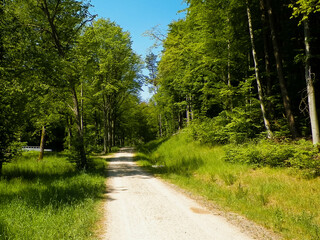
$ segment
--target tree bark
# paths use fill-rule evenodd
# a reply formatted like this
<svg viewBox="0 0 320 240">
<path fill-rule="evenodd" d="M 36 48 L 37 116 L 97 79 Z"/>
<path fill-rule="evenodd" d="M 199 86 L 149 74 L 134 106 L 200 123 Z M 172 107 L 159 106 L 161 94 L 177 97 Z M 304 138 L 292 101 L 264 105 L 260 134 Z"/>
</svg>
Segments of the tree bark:
<svg viewBox="0 0 320 240">
<path fill-rule="evenodd" d="M 77 127 L 77 142 L 75 145 L 80 156 L 80 160 L 81 161 L 77 162 L 77 167 L 81 169 L 83 169 L 87 167 L 87 162 L 84 144 L 84 139 L 83 130 L 81 126 L 81 118 L 80 114 L 79 105 L 77 94 L 75 87 L 71 87 L 72 95 L 74 106 L 74 111 Z"/>
<path fill-rule="evenodd" d="M 81 112 L 80 110 L 81 115 L 79 116 L 81 116 L 80 119 L 80 123 L 82 131 L 84 131 L 84 118 L 83 114 L 84 116 L 84 110 L 83 112 L 84 107 L 83 94 L 83 85 L 81 82 L 81 102 L 80 100 L 81 106 L 80 104 L 81 108 Z"/>
<path fill-rule="evenodd" d="M 44 160 L 43 159 L 44 152 L 45 142 L 45 135 L 46 131 L 45 126 L 42 126 L 41 136 L 40 147 L 40 151 L 38 161 Z"/>
<path fill-rule="evenodd" d="M 116 146 L 115 141 L 115 120 L 114 116 L 112 116 L 111 125 L 111 147 L 112 147 Z"/>
<path fill-rule="evenodd" d="M 194 113 L 192 105 L 193 99 L 192 101 L 192 96 L 190 93 L 189 102 L 189 106 L 190 116 L 190 120 L 193 121 L 194 119 Z"/>
<path fill-rule="evenodd" d="M 67 115 L 66 114 L 66 119 L 68 131 L 68 139 L 69 137 L 68 142 L 68 148 L 70 151 L 71 147 L 72 131 L 71 127 L 72 125 L 72 121 L 71 123 L 72 119 Z"/>
<path fill-rule="evenodd" d="M 103 141 L 104 153 L 105 155 L 108 151 L 108 125 L 107 120 L 108 122 L 108 118 L 107 115 L 108 117 L 107 111 L 105 108 L 103 112 L 104 113 L 103 118 Z"/>
<path fill-rule="evenodd" d="M 159 117 L 159 134 L 161 138 L 163 136 L 162 129 L 162 117 L 160 112 Z"/>
<path fill-rule="evenodd" d="M 259 74 L 258 61 L 254 41 L 254 37 L 252 25 L 250 9 L 249 7 L 248 0 L 246 1 L 247 9 L 247 13 L 249 29 L 251 44 L 252 48 L 252 52 L 254 63 L 255 72 L 257 85 L 259 99 L 262 115 L 265 127 L 267 132 L 267 136 L 268 138 L 272 138 L 273 136 L 270 126 L 270 124 L 266 116 L 266 113 L 264 103 L 263 95 L 260 78 Z"/>
<path fill-rule="evenodd" d="M 186 96 L 186 117 L 187 125 L 188 127 L 190 122 L 190 118 L 189 103 L 188 96 Z"/>
<path fill-rule="evenodd" d="M 270 59 L 269 52 L 268 41 L 267 26 L 268 26 L 266 18 L 266 13 L 265 0 L 260 0 L 261 19 L 263 27 L 262 31 L 264 47 L 265 70 L 266 82 L 266 94 L 267 96 L 271 96 L 271 85 L 272 87 L 271 72 Z M 267 112 L 270 117 L 272 110 L 272 109 L 270 101 L 267 101 Z"/>
<path fill-rule="evenodd" d="M 304 37 L 305 47 L 306 58 L 305 63 L 305 76 L 307 88 L 308 96 L 309 113 L 311 125 L 313 144 L 315 144 L 319 143 L 319 126 L 317 113 L 316 102 L 315 91 L 312 76 L 310 61 L 311 56 L 309 39 L 310 41 L 310 32 L 308 19 L 304 19 L 304 31 L 305 39 Z"/>
<path fill-rule="evenodd" d="M 274 55 L 276 62 L 277 73 L 278 75 L 280 88 L 283 101 L 284 108 L 286 113 L 286 117 L 288 122 L 290 131 L 293 138 L 296 138 L 298 135 L 295 124 L 295 120 L 293 115 L 289 97 L 284 77 L 283 70 L 282 62 L 282 58 L 280 54 L 276 32 L 272 7 L 270 1 L 271 0 L 266 0 L 267 9 L 269 20 L 269 22 L 271 33 L 272 42 L 274 51 Z"/>
<path fill-rule="evenodd" d="M 108 142 L 107 140 L 108 144 L 108 151 L 111 152 L 112 137 L 111 134 L 112 134 L 111 129 L 111 113 L 109 110 L 108 115 L 108 119 L 107 123 L 108 123 L 107 133 L 108 137 Z"/>
<path fill-rule="evenodd" d="M 230 40 L 226 41 L 228 42 L 228 48 L 227 46 L 228 51 L 228 55 L 227 68 L 227 82 L 229 90 L 231 90 L 232 85 L 231 84 L 231 47 Z M 229 95 L 229 101 L 230 109 L 232 112 L 233 108 L 233 104 L 232 95 Z M 229 19 L 228 17 L 228 21 L 229 23 Z"/>
<path fill-rule="evenodd" d="M 0 159 L 0 176 L 1 178 L 2 174 L 3 163 Z"/>
<path fill-rule="evenodd" d="M 0 66 L 2 66 L 2 62 L 4 59 L 4 51 L 3 38 L 4 32 L 3 34 L 3 29 L 0 28 L 0 64 L 1 64 Z M 5 18 L 3 9 L 4 5 L 4 1 L 2 0 L 0 0 L 0 21 L 3 21 Z"/>
</svg>

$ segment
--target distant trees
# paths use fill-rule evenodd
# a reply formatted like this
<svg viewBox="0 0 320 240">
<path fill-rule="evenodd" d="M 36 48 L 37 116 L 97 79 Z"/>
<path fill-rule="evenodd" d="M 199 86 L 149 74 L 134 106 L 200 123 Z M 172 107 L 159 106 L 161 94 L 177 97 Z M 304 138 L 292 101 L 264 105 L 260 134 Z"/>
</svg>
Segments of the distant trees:
<svg viewBox="0 0 320 240">
<path fill-rule="evenodd" d="M 96 110 L 101 112 L 103 128 L 103 140 L 104 152 L 110 151 L 111 147 L 116 145 L 116 135 L 118 124 L 117 122 L 121 114 L 127 114 L 127 112 L 119 112 L 120 106 L 125 103 L 126 98 L 132 93 L 136 95 L 140 86 L 138 73 L 141 69 L 142 63 L 138 56 L 132 51 L 129 33 L 123 32 L 121 28 L 114 23 L 103 19 L 99 19 L 93 23 L 92 27 L 87 27 L 84 34 L 81 38 L 79 47 L 81 53 L 86 60 L 83 66 L 88 66 L 83 70 L 87 72 L 83 87 L 87 87 L 91 93 L 86 99 L 93 100 L 96 105 Z M 88 72 L 88 67 L 94 69 Z"/>
<path fill-rule="evenodd" d="M 79 170 L 87 167 L 87 153 L 91 151 L 110 151 L 112 147 L 151 139 L 155 137 L 156 132 L 148 129 L 141 131 L 142 125 L 152 129 L 152 122 L 146 114 L 142 113 L 147 107 L 139 101 L 138 94 L 142 79 L 140 72 L 142 67 L 142 60 L 132 51 L 130 35 L 114 23 L 108 20 L 100 19 L 93 21 L 95 17 L 90 14 L 89 9 L 90 5 L 88 1 L 68 0 L 19 0 L 15 1 L 9 0 L 0 2 L 0 112 L 0 172 L 3 163 L 9 161 L 17 150 L 21 150 L 21 142 L 25 141 L 34 144 L 39 144 L 41 135 L 41 148 L 44 148 L 46 134 L 49 143 L 57 139 L 61 142 L 65 142 L 64 148 L 69 150 L 70 159 L 75 162 Z M 39 156 L 40 161 L 43 156 L 43 152 Z"/>
</svg>

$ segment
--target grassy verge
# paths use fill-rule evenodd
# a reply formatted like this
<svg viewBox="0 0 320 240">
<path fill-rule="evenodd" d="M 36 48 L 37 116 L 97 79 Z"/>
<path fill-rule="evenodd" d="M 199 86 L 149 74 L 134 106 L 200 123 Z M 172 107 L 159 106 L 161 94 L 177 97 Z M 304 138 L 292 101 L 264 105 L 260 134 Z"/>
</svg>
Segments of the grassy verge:
<svg viewBox="0 0 320 240">
<path fill-rule="evenodd" d="M 80 172 L 76 171 L 74 165 L 68 162 L 64 156 L 53 154 L 48 154 L 42 162 L 36 162 L 38 153 L 26 152 L 22 157 L 11 163 L 4 166 L 2 179 L 0 181 L 0 239 L 34 240 L 41 239 L 95 239 L 93 225 L 101 218 L 101 214 L 97 211 L 105 190 L 104 179 L 105 181 L 105 162 L 101 159 L 93 159 L 88 170 L 84 172 Z"/>
<path fill-rule="evenodd" d="M 206 197 L 219 205 L 226 210 L 234 211 L 280 234 L 286 239 L 320 239 L 320 217 L 319 213 L 320 199 L 320 178 L 305 179 L 295 170 L 288 168 L 281 168 L 259 167 L 243 163 L 225 162 L 225 147 L 218 146 L 212 147 L 207 147 L 188 140 L 184 134 L 179 134 L 164 142 L 160 145 L 153 142 L 150 148 L 146 146 L 136 156 L 139 164 L 147 168 L 156 174 L 188 190 Z M 152 149 L 152 145 L 157 147 Z"/>
</svg>

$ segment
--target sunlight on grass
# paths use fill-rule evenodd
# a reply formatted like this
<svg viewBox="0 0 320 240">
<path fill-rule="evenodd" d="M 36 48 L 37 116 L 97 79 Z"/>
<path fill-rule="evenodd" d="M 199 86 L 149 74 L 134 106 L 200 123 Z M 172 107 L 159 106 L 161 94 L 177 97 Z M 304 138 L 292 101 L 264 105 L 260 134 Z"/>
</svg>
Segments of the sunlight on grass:
<svg viewBox="0 0 320 240">
<path fill-rule="evenodd" d="M 91 167 L 87 171 L 77 172 L 72 164 L 68 162 L 64 156 L 52 154 L 48 155 L 42 162 L 37 162 L 37 153 L 25 153 L 23 156 L 12 163 L 5 165 L 2 178 L 0 182 L 0 239 L 74 239 L 95 239 L 92 226 L 101 217 L 97 210 L 105 191 L 105 162 L 102 160 L 94 159 L 91 163 Z"/>
</svg>

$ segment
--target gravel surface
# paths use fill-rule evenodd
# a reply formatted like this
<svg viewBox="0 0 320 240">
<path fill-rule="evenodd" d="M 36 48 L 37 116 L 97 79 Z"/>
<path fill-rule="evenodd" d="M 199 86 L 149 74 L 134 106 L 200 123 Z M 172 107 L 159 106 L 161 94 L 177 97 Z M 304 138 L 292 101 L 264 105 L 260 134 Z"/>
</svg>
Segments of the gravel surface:
<svg viewBox="0 0 320 240">
<path fill-rule="evenodd" d="M 101 239 L 116 240 L 198 240 L 243 240 L 256 239 L 253 234 L 237 224 L 231 223 L 227 216 L 222 216 L 219 211 L 213 211 L 207 206 L 194 199 L 176 188 L 171 186 L 145 172 L 133 162 L 133 153 L 128 149 L 122 149 L 122 151 L 114 155 L 109 161 L 109 165 L 107 185 L 107 202 L 105 206 L 106 223 L 105 224 L 106 232 Z"/>
</svg>

